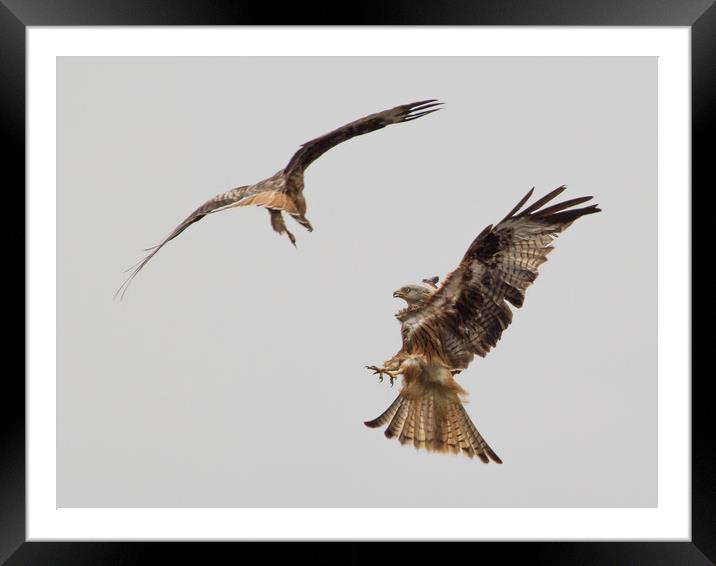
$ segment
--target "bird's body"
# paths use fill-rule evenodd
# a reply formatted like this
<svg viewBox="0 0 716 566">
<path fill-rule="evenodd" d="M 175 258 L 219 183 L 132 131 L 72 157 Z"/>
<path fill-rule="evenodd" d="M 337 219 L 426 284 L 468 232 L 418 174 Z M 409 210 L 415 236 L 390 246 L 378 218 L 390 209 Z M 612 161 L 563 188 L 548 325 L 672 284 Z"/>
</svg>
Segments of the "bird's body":
<svg viewBox="0 0 716 566">
<path fill-rule="evenodd" d="M 393 296 L 405 299 L 408 305 L 395 315 L 401 323 L 402 346 L 399 352 L 381 367 L 368 366 L 381 376 L 388 375 L 392 381 L 399 376 L 403 377 L 402 390 L 394 403 L 377 419 L 365 423 L 369 428 L 388 424 L 385 435 L 398 438 L 401 443 L 412 442 L 416 447 L 441 452 L 465 452 L 469 457 L 478 456 L 483 462 L 502 462 L 483 439 L 465 411 L 460 398 L 467 393 L 454 381 L 454 375 L 466 369 L 476 354 L 484 358 L 513 319 L 509 303 L 518 308 L 522 306 L 526 290 L 538 275 L 538 269 L 552 250 L 551 241 L 579 217 L 601 211 L 596 205 L 579 208 L 571 208 L 593 197 L 580 197 L 545 208 L 541 208 L 565 189 L 561 186 L 522 211 L 518 212 L 531 195 L 531 190 L 499 224 L 487 226 L 473 241 L 458 267 L 436 288 L 436 278 L 400 288 Z"/>
<path fill-rule="evenodd" d="M 260 206 L 269 210 L 271 226 L 277 233 L 286 235 L 295 247 L 296 241 L 295 237 L 288 229 L 285 223 L 283 213 L 288 214 L 294 220 L 309 231 L 314 230 L 306 215 L 307 206 L 304 194 L 304 171 L 314 161 L 330 149 L 347 140 L 385 127 L 389 125 L 413 120 L 440 109 L 435 107 L 441 104 L 432 99 L 398 106 L 391 109 L 363 117 L 303 144 L 291 158 L 287 165 L 273 175 L 252 185 L 236 187 L 211 198 L 194 211 L 163 240 L 158 245 L 147 249 L 150 253 L 132 268 L 132 272 L 116 292 L 122 297 L 132 280 L 162 247 L 196 222 L 210 214 L 237 207 Z"/>
</svg>

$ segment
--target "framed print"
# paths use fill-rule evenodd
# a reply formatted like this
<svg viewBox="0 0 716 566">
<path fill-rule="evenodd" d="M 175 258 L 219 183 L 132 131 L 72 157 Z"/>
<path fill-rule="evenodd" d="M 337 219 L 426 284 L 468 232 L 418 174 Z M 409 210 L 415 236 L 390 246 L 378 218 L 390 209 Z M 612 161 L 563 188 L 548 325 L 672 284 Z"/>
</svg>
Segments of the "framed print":
<svg viewBox="0 0 716 566">
<path fill-rule="evenodd" d="M 8 563 L 136 563 L 179 552 L 203 559 L 215 546 L 175 546 L 179 541 L 466 541 L 503 556 L 547 563 L 709 563 L 715 559 L 712 467 L 702 375 L 691 371 L 691 183 L 706 183 L 716 12 L 710 1 L 664 5 L 607 4 L 598 13 L 585 3 L 544 3 L 512 11 L 493 5 L 377 7 L 370 17 L 322 22 L 314 7 L 280 22 L 253 7 L 163 6 L 130 2 L 117 6 L 3 1 L 2 14 L 8 166 L 26 189 L 26 373 L 9 384 L 0 555 Z"/>
</svg>

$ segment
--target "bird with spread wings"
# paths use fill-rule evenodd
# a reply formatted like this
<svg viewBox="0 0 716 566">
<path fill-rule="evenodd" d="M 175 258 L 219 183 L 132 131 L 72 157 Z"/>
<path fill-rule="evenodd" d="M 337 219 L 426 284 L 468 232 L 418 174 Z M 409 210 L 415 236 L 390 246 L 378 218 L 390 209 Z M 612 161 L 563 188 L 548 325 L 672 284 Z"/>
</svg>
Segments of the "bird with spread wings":
<svg viewBox="0 0 716 566">
<path fill-rule="evenodd" d="M 365 424 L 373 429 L 387 424 L 385 436 L 431 451 L 463 453 L 472 458 L 477 455 L 484 463 L 501 461 L 479 433 L 461 403 L 466 392 L 453 377 L 467 367 L 476 355 L 485 357 L 513 319 L 508 303 L 518 308 L 523 305 L 526 289 L 537 279 L 539 266 L 546 261 L 553 239 L 580 217 L 601 211 L 596 205 L 573 208 L 593 197 L 580 197 L 542 208 L 565 190 L 563 185 L 520 211 L 532 195 L 534 188 L 498 224 L 487 226 L 472 242 L 459 265 L 438 287 L 438 278 L 424 279 L 422 283 L 404 286 L 394 292 L 394 296 L 406 300 L 407 306 L 395 315 L 401 323 L 402 346 L 399 352 L 381 367 L 367 366 L 382 379 L 386 374 L 391 383 L 402 374 L 403 380 L 400 394 L 384 413 Z"/>
<path fill-rule="evenodd" d="M 251 185 L 237 187 L 211 198 L 194 211 L 157 245 L 146 250 L 151 253 L 130 269 L 131 273 L 119 288 L 114 296 L 123 296 L 132 280 L 163 246 L 178 236 L 191 225 L 210 214 L 236 207 L 260 206 L 268 209 L 272 229 L 281 235 L 285 233 L 295 247 L 295 236 L 286 227 L 282 212 L 286 213 L 310 232 L 314 229 L 306 216 L 306 201 L 303 195 L 304 185 L 304 172 L 309 165 L 331 148 L 354 137 L 380 129 L 392 124 L 408 122 L 438 110 L 437 106 L 443 104 L 434 99 L 430 99 L 402 105 L 363 117 L 303 144 L 294 154 L 286 166 L 270 177 Z"/>
</svg>

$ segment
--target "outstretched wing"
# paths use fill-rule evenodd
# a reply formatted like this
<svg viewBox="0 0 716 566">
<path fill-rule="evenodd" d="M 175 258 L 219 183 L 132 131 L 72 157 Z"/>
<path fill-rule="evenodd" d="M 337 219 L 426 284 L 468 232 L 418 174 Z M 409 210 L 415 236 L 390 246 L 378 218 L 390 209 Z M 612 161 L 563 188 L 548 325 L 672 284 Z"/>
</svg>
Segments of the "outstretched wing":
<svg viewBox="0 0 716 566">
<path fill-rule="evenodd" d="M 275 187 L 268 183 L 251 186 L 238 187 L 220 194 L 207 201 L 194 211 L 184 220 L 167 236 L 158 244 L 145 250 L 149 252 L 143 259 L 129 269 L 130 274 L 114 294 L 122 299 L 131 282 L 136 276 L 163 246 L 178 236 L 190 226 L 203 218 L 208 214 L 234 207 L 241 206 L 259 205 L 271 209 L 281 209 L 289 212 L 296 212 L 293 204 L 279 187 Z"/>
<path fill-rule="evenodd" d="M 440 105 L 435 99 L 431 99 L 398 106 L 388 110 L 366 116 L 303 144 L 299 150 L 294 154 L 286 167 L 285 172 L 289 175 L 293 173 L 305 170 L 311 163 L 331 148 L 351 138 L 377 130 L 392 124 L 410 121 L 440 109 L 434 107 Z"/>
<path fill-rule="evenodd" d="M 420 351 L 431 357 L 438 357 L 452 368 L 465 368 L 476 354 L 483 357 L 493 348 L 512 319 L 512 312 L 507 302 L 518 308 L 522 306 L 526 290 L 538 276 L 538 269 L 553 248 L 550 244 L 557 235 L 582 216 L 600 211 L 596 204 L 580 208 L 572 208 L 593 198 L 581 197 L 565 201 L 546 208 L 541 208 L 563 192 L 566 187 L 562 186 L 536 201 L 523 211 L 519 211 L 533 193 L 533 188 L 500 223 L 486 227 L 471 244 L 458 267 L 450 274 L 417 315 L 415 324 L 404 326 L 404 350 Z"/>
</svg>

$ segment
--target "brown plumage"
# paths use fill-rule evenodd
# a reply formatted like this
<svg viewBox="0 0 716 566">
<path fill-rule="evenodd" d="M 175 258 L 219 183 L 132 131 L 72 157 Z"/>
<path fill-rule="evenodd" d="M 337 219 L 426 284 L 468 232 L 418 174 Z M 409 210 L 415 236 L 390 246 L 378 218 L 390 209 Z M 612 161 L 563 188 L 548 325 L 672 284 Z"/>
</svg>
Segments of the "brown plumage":
<svg viewBox="0 0 716 566">
<path fill-rule="evenodd" d="M 438 110 L 439 104 L 434 98 L 402 105 L 361 118 L 305 143 L 295 153 L 285 167 L 270 177 L 249 186 L 241 186 L 220 194 L 207 201 L 193 212 L 156 246 L 147 249 L 150 253 L 133 267 L 129 276 L 118 289 L 115 295 L 123 296 L 132 280 L 161 248 L 193 224 L 209 214 L 236 207 L 260 206 L 269 210 L 272 229 L 280 234 L 285 233 L 295 247 L 295 236 L 286 227 L 282 212 L 286 212 L 297 222 L 309 231 L 313 230 L 312 225 L 305 215 L 307 207 L 304 195 L 304 171 L 314 161 L 331 148 L 356 136 L 362 135 L 394 124 L 411 121 Z"/>
<path fill-rule="evenodd" d="M 436 278 L 423 280 L 422 284 L 405 286 L 393 294 L 408 301 L 408 306 L 395 315 L 401 321 L 402 349 L 381 367 L 367 366 L 380 376 L 389 375 L 391 382 L 402 374 L 403 384 L 399 396 L 381 416 L 364 424 L 370 427 L 388 425 L 385 433 L 389 438 L 398 437 L 401 443 L 412 442 L 417 448 L 445 452 L 465 452 L 469 457 L 478 456 L 483 462 L 502 462 L 480 435 L 464 409 L 460 396 L 467 394 L 452 377 L 466 368 L 476 355 L 484 357 L 496 343 L 512 320 L 510 304 L 518 308 L 523 305 L 526 289 L 537 279 L 539 266 L 546 261 L 554 238 L 580 217 L 601 211 L 596 205 L 573 208 L 593 197 L 580 197 L 542 208 L 565 190 L 563 185 L 519 212 L 533 193 L 533 189 L 496 225 L 487 226 L 472 242 L 457 268 L 435 289 Z"/>
</svg>

